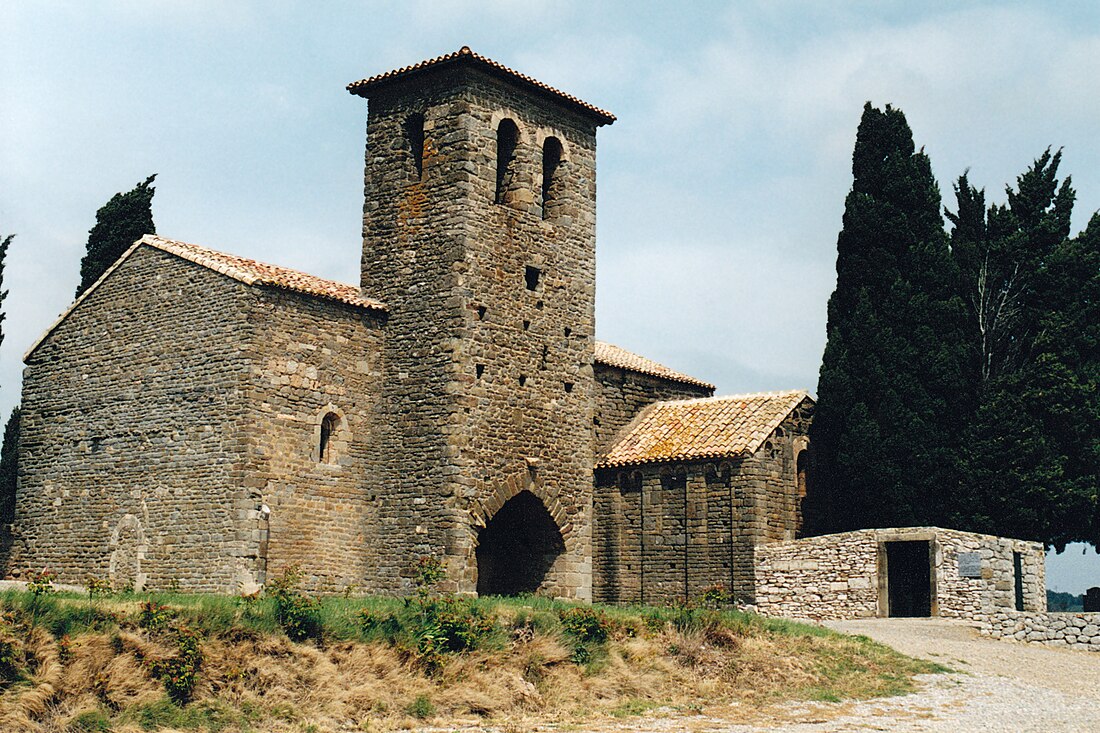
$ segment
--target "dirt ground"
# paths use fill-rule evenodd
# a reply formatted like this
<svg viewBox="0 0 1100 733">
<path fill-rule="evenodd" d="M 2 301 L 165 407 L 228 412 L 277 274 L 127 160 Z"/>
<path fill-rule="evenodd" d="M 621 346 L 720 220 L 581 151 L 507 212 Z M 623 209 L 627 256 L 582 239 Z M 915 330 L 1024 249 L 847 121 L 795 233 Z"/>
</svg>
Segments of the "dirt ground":
<svg viewBox="0 0 1100 733">
<path fill-rule="evenodd" d="M 965 623 L 933 619 L 874 619 L 848 622 L 832 622 L 827 625 L 845 633 L 866 635 L 909 655 L 938 662 L 956 671 L 920 677 L 921 690 L 911 695 L 860 702 L 788 704 L 759 712 L 735 706 L 706 709 L 694 716 L 672 711 L 658 711 L 648 715 L 586 724 L 528 725 L 513 723 L 496 726 L 474 725 L 460 730 L 490 733 L 519 733 L 523 731 L 572 731 L 654 733 L 761 733 L 780 730 L 801 733 L 845 733 L 849 731 L 1017 733 L 1097 733 L 1100 729 L 1100 653 L 1070 650 L 981 638 Z"/>
</svg>

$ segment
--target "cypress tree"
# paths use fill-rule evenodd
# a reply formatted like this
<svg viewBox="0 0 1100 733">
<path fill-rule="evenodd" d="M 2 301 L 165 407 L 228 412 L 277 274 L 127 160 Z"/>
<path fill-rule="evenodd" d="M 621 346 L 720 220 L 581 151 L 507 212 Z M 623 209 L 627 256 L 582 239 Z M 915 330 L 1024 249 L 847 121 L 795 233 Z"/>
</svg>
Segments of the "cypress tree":
<svg viewBox="0 0 1100 733">
<path fill-rule="evenodd" d="M 4 301 L 9 293 L 2 289 L 5 262 L 9 247 L 15 235 L 8 235 L 6 236 L 0 236 L 0 344 L 3 344 L 4 336 L 2 326 L 6 316 L 2 307 Z"/>
<path fill-rule="evenodd" d="M 956 523 L 966 529 L 1040 540 L 1059 548 L 1074 540 L 1098 541 L 1097 486 L 1100 481 L 1100 221 L 1096 217 L 1078 237 L 1069 239 L 1070 219 L 1075 196 L 1069 177 L 1059 185 L 1057 175 L 1061 154 L 1047 151 L 1006 190 L 1008 204 L 984 206 L 984 192 L 975 189 L 964 174 L 955 185 L 958 212 L 951 213 L 953 253 L 960 269 L 960 288 L 968 304 L 968 382 L 976 400 L 961 449 L 962 485 L 970 501 L 960 507 Z"/>
<path fill-rule="evenodd" d="M 2 447 L 0 447 L 0 523 L 13 523 L 15 516 L 15 504 L 18 469 L 18 443 L 20 423 L 20 406 L 15 406 L 4 428 Z"/>
<path fill-rule="evenodd" d="M 15 498 L 17 468 L 17 451 L 19 406 L 14 409 L 5 428 L 2 446 L 0 450 L 0 523 L 10 523 L 14 521 Z M 0 345 L 4 339 L 2 325 L 6 315 L 1 308 L 8 293 L 2 289 L 4 267 L 8 250 L 14 235 L 0 237 Z"/>
<path fill-rule="evenodd" d="M 957 441 L 963 427 L 956 406 L 961 387 L 963 307 L 955 292 L 956 277 L 940 210 L 940 197 L 927 155 L 914 149 L 913 136 L 902 112 L 887 106 L 883 111 L 866 104 L 859 127 L 853 157 L 853 187 L 846 200 L 842 229 L 838 238 L 837 285 L 828 305 L 827 341 L 818 388 L 819 397 L 810 435 L 815 468 L 814 497 L 808 497 L 806 524 L 808 532 L 824 532 L 876 526 L 907 526 L 942 523 L 957 487 Z"/>
<path fill-rule="evenodd" d="M 90 231 L 80 271 L 81 280 L 76 292 L 77 298 L 89 287 L 137 240 L 146 234 L 155 234 L 155 227 L 152 216 L 151 203 L 155 190 L 152 184 L 155 178 L 155 173 L 127 193 L 116 193 L 96 214 L 96 223 Z"/>
</svg>

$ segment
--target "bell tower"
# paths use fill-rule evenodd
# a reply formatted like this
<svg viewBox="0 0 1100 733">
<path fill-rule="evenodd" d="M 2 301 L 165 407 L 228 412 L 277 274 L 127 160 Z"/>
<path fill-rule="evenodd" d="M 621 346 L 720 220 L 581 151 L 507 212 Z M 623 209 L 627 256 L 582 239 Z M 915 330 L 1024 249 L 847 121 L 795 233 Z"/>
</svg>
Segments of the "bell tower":
<svg viewBox="0 0 1100 733">
<path fill-rule="evenodd" d="M 460 51 L 349 85 L 349 92 L 368 99 L 362 274 L 362 291 L 388 305 L 383 352 L 384 385 L 377 413 L 375 459 L 363 487 L 378 503 L 381 525 L 368 553 L 377 569 L 377 588 L 407 591 L 409 571 L 419 556 L 444 558 L 449 588 L 461 592 L 503 593 L 537 590 L 555 596 L 591 599 L 592 440 L 595 259 L 595 147 L 597 127 L 614 122 L 613 115 L 464 48 Z"/>
</svg>

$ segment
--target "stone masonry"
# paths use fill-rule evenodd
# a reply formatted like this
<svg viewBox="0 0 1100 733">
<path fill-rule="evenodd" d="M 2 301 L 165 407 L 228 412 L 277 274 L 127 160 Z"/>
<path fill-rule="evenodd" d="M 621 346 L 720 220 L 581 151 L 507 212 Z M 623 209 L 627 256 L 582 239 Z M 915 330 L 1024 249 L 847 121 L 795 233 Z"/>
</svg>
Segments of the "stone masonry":
<svg viewBox="0 0 1100 733">
<path fill-rule="evenodd" d="M 893 615 L 890 609 L 886 544 L 894 542 L 928 542 L 928 563 L 930 571 L 929 615 L 974 620 L 1015 606 L 1014 552 L 1019 555 L 1021 600 L 1025 611 L 1046 612 L 1044 548 L 1038 543 L 938 528 L 907 528 L 903 529 L 870 529 L 756 546 L 755 550 L 756 582 L 756 606 L 762 614 L 820 619 L 846 619 Z"/>
<path fill-rule="evenodd" d="M 1100 652 L 1100 613 L 1073 613 L 1021 612 L 1003 609 L 998 609 L 989 613 L 983 613 L 975 618 L 980 633 L 995 638 L 1023 642 L 1065 647 L 1096 652 Z"/>
<path fill-rule="evenodd" d="M 368 491 L 378 497 L 379 522 L 408 530 L 386 534 L 382 563 L 370 584 L 392 592 L 407 589 L 408 556 L 435 554 L 446 558 L 452 590 L 471 592 L 477 589 L 476 558 L 479 532 L 505 503 L 522 492 L 531 492 L 549 512 L 564 545 L 539 587 L 555 595 L 591 599 L 591 528 L 595 243 L 595 128 L 610 121 L 606 114 L 536 96 L 478 64 L 447 65 L 431 73 L 363 82 L 351 88 L 369 100 L 362 289 L 391 306 L 383 349 L 382 395 L 376 417 L 376 463 L 367 474 Z M 559 158 L 550 169 L 546 158 L 551 146 Z"/>
<path fill-rule="evenodd" d="M 805 448 L 813 402 L 804 396 L 785 412 L 782 420 L 763 436 L 757 449 L 746 455 L 717 456 L 710 460 L 677 460 L 669 462 L 639 462 L 597 469 L 596 496 L 598 600 L 609 602 L 662 602 L 696 598 L 708 587 L 720 585 L 742 602 L 751 602 L 755 593 L 753 548 L 758 544 L 794 538 L 799 527 L 800 509 L 796 466 L 798 453 Z"/>
</svg>

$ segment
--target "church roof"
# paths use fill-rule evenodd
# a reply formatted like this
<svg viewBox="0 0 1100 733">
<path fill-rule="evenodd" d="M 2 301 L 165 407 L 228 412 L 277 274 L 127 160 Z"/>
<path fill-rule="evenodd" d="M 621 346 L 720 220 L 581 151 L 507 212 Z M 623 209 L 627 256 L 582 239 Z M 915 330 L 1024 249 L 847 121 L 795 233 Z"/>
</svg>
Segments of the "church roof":
<svg viewBox="0 0 1100 733">
<path fill-rule="evenodd" d="M 231 278 L 249 285 L 264 285 L 301 293 L 369 309 L 385 310 L 386 306 L 379 301 L 363 297 L 358 287 L 326 279 L 293 269 L 261 262 L 213 250 L 197 245 L 146 234 L 131 250 L 142 244 L 147 245 L 224 274 Z"/>
<path fill-rule="evenodd" d="M 357 287 L 318 277 L 296 270 L 228 254 L 197 245 L 146 234 L 132 246 L 67 308 L 28 350 L 23 359 L 28 359 L 56 328 L 117 269 L 141 247 L 146 246 L 174 255 L 193 263 L 215 271 L 248 285 L 268 286 L 373 310 L 386 310 L 386 306 L 379 301 L 363 297 Z"/>
<path fill-rule="evenodd" d="M 669 380 L 698 386 L 714 390 L 714 385 L 674 370 L 659 363 L 609 343 L 597 341 L 595 345 L 595 361 L 600 364 L 620 368 Z"/>
<path fill-rule="evenodd" d="M 349 92 L 359 96 L 368 97 L 367 91 L 397 79 L 414 75 L 429 69 L 451 65 L 470 64 L 480 68 L 496 76 L 517 82 L 597 118 L 599 125 L 612 124 L 617 118 L 608 111 L 598 108 L 575 97 L 481 55 L 464 46 L 460 50 L 354 82 L 346 86 Z"/>
<path fill-rule="evenodd" d="M 716 459 L 748 456 L 754 454 L 780 424 L 809 395 L 804 389 L 793 391 L 762 393 L 659 402 L 646 407 L 622 430 L 606 453 L 598 459 L 597 468 L 603 468 L 657 462 Z"/>
</svg>

